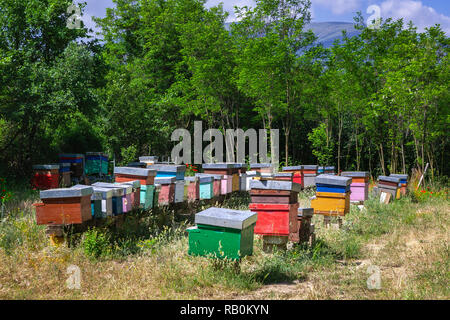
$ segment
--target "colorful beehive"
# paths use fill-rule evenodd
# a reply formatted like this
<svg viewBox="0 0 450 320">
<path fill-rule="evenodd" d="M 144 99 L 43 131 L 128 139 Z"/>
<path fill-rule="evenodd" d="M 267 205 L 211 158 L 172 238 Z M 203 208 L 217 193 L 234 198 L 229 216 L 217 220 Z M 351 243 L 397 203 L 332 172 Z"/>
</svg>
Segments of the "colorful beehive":
<svg viewBox="0 0 450 320">
<path fill-rule="evenodd" d="M 54 189 L 59 187 L 59 176 L 60 178 L 59 169 L 59 165 L 35 165 L 32 167 L 34 172 L 32 179 L 32 185 L 36 188 L 40 190 Z"/>
<path fill-rule="evenodd" d="M 405 195 L 406 195 L 407 191 L 408 179 L 408 175 L 406 174 L 390 174 L 390 177 L 395 177 L 400 178 L 399 189 L 400 187 L 400 194 Z"/>
<path fill-rule="evenodd" d="M 316 184 L 317 190 L 315 199 L 311 200 L 311 206 L 316 214 L 321 214 L 327 216 L 333 215 L 336 216 L 343 216 L 350 211 L 350 185 L 353 178 L 322 174 L 316 177 Z"/>
<path fill-rule="evenodd" d="M 297 166 L 293 166 L 283 167 L 282 170 L 284 172 L 292 172 L 293 174 L 293 182 L 301 185 L 302 189 L 304 188 L 304 177 L 303 166 L 301 165 Z"/>
<path fill-rule="evenodd" d="M 289 237 L 289 240 L 294 241 L 298 238 L 298 221 L 297 217 L 298 205 L 298 194 L 301 190 L 301 186 L 295 183 L 287 181 L 267 180 L 252 180 L 250 193 L 252 200 L 249 209 L 258 213 L 258 220 L 255 227 L 255 233 L 264 236 L 278 236 Z"/>
<path fill-rule="evenodd" d="M 141 185 L 154 185 L 154 179 L 156 175 L 156 170 L 152 169 L 137 168 L 125 167 L 115 167 L 114 170 L 115 177 L 115 181 L 120 183 L 124 182 L 128 182 L 136 180 L 140 181 Z"/>
<path fill-rule="evenodd" d="M 185 177 L 185 198 L 186 200 L 187 198 L 188 202 L 193 202 L 200 199 L 199 181 L 200 177 L 196 176 L 192 177 L 192 176 L 188 177 Z"/>
<path fill-rule="evenodd" d="M 101 175 L 99 174 L 107 175 L 108 173 L 108 157 L 105 153 L 99 152 L 88 152 L 86 153 L 85 162 L 85 173 L 88 175 Z"/>
<path fill-rule="evenodd" d="M 157 171 L 156 177 L 158 178 L 162 178 L 166 177 L 168 178 L 175 177 L 177 181 L 178 180 L 184 180 L 185 173 L 186 169 L 186 166 L 182 165 L 178 165 L 158 164 L 154 164 L 148 166 L 149 169 L 153 169 Z"/>
<path fill-rule="evenodd" d="M 238 175 L 239 167 L 232 163 L 207 163 L 202 165 L 204 173 L 209 174 L 216 174 L 223 175 L 222 186 L 221 190 L 223 195 L 233 192 L 238 190 L 239 186 L 239 177 Z M 234 186 L 232 185 L 234 181 Z"/>
<path fill-rule="evenodd" d="M 102 212 L 102 193 L 98 191 L 96 191 L 93 187 L 93 192 L 91 198 L 91 209 L 92 217 L 97 219 L 103 217 Z M 81 185 L 79 184 L 74 186 L 71 188 L 77 189 L 81 189 L 86 187 L 86 185 Z"/>
<path fill-rule="evenodd" d="M 70 163 L 71 167 L 72 176 L 76 177 L 78 178 L 83 176 L 84 172 L 84 168 L 85 156 L 82 154 L 59 154 L 59 163 Z"/>
<path fill-rule="evenodd" d="M 113 184 L 107 183 L 98 182 L 93 184 L 93 186 L 96 186 L 104 188 L 122 188 L 123 190 L 122 203 L 122 213 L 126 213 L 132 211 L 133 207 L 133 203 L 132 198 L 133 189 L 132 185 L 128 184 L 114 183 Z"/>
<path fill-rule="evenodd" d="M 213 178 L 213 196 L 216 197 L 221 195 L 221 190 L 223 177 L 224 177 L 223 175 L 215 174 L 207 174 L 197 173 L 196 176 L 209 176 Z"/>
<path fill-rule="evenodd" d="M 303 165 L 303 179 L 304 181 L 303 185 L 305 188 L 308 187 L 314 186 L 316 183 L 316 179 L 318 167 L 317 165 Z"/>
<path fill-rule="evenodd" d="M 184 187 L 185 183 L 184 180 L 178 180 L 176 181 L 175 182 L 174 201 L 174 203 L 182 203 L 184 200 Z"/>
<path fill-rule="evenodd" d="M 138 158 L 141 163 L 146 163 L 148 165 L 152 165 L 158 162 L 158 157 L 154 156 L 143 156 Z"/>
<path fill-rule="evenodd" d="M 342 172 L 340 176 L 348 177 L 352 178 L 352 182 L 350 186 L 351 193 L 350 196 L 350 202 L 359 202 L 368 200 L 369 184 L 369 172 Z"/>
<path fill-rule="evenodd" d="M 194 219 L 197 226 L 186 229 L 189 235 L 189 248 L 188 253 L 191 255 L 215 257 L 213 258 L 240 260 L 243 256 L 252 255 L 253 251 L 254 228 L 257 220 L 257 214 L 250 211 L 240 211 L 222 208 L 217 208 L 213 207 L 196 214 Z"/>
<path fill-rule="evenodd" d="M 141 206 L 146 210 L 150 209 L 154 207 L 156 202 L 157 202 L 158 197 L 156 197 L 156 189 L 154 185 L 141 185 L 140 202 Z"/>
<path fill-rule="evenodd" d="M 269 174 L 273 173 L 273 165 L 270 163 L 253 163 L 255 164 L 250 164 L 250 168 L 252 171 L 256 171 L 262 173 L 269 173 Z"/>
<path fill-rule="evenodd" d="M 71 167 L 69 163 L 62 163 L 58 165 L 60 166 L 59 167 L 60 183 L 62 187 L 69 187 L 71 184 L 71 174 L 70 167 Z"/>
<path fill-rule="evenodd" d="M 381 193 L 383 193 L 382 192 L 391 194 L 391 198 L 393 199 L 397 199 L 397 193 L 399 188 L 399 184 L 401 179 L 399 177 L 391 176 L 379 176 L 378 179 L 378 188 Z"/>
<path fill-rule="evenodd" d="M 101 202 L 101 206 L 102 218 L 105 218 L 113 215 L 113 205 L 112 201 L 113 195 L 113 191 L 112 189 L 97 187 L 93 186 L 93 188 L 94 192 L 98 192 L 101 193 L 102 197 Z"/>
<path fill-rule="evenodd" d="M 242 163 L 235 163 L 234 166 L 236 170 L 235 175 L 233 175 L 234 180 L 233 181 L 233 191 L 245 191 L 246 172 L 247 170 L 246 164 Z"/>
<path fill-rule="evenodd" d="M 130 185 L 132 188 L 131 198 L 132 208 L 135 209 L 139 208 L 140 206 L 140 200 L 141 188 L 141 184 L 139 180 L 135 180 L 133 181 L 125 182 L 121 183 L 125 185 Z"/>
<path fill-rule="evenodd" d="M 160 186 L 160 188 L 158 196 L 158 204 L 161 205 L 169 205 L 169 204 L 174 202 L 175 190 L 175 184 L 176 178 L 174 177 L 156 177 L 155 180 L 155 184 L 156 186 Z"/>
<path fill-rule="evenodd" d="M 113 190 L 112 191 L 112 212 L 114 216 L 116 216 L 124 213 L 124 205 L 126 209 L 126 203 L 124 204 L 126 201 L 125 188 L 113 184 L 100 182 L 98 182 L 93 184 L 94 187 L 99 187 L 109 189 Z"/>
<path fill-rule="evenodd" d="M 74 189 L 70 188 L 45 190 L 40 192 L 40 197 L 43 202 L 34 204 L 36 211 L 36 221 L 38 225 L 62 225 L 79 224 L 92 219 L 91 202 L 91 198 L 93 191 L 93 187 L 87 187 Z"/>
<path fill-rule="evenodd" d="M 246 174 L 246 190 L 249 191 L 251 190 L 250 182 L 254 179 L 260 179 L 261 175 L 261 173 L 257 171 L 247 171 Z"/>
<path fill-rule="evenodd" d="M 196 176 L 199 177 L 199 184 L 200 182 L 199 189 L 199 194 L 200 200 L 207 199 L 212 199 L 214 196 L 214 176 L 212 175 L 197 173 Z"/>
</svg>

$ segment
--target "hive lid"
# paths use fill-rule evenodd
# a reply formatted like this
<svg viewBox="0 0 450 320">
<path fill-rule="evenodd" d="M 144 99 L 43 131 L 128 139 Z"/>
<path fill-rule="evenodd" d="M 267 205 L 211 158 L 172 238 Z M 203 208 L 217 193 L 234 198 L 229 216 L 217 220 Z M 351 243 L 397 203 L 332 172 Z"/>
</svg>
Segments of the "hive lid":
<svg viewBox="0 0 450 320">
<path fill-rule="evenodd" d="M 211 207 L 211 208 L 205 210 L 196 214 L 195 217 L 195 223 L 198 224 L 229 228 L 242 230 L 255 223 L 257 219 L 257 213 L 249 211 L 241 211 L 224 208 Z"/>
<path fill-rule="evenodd" d="M 306 170 L 316 170 L 318 169 L 318 165 L 303 165 L 303 169 Z"/>
<path fill-rule="evenodd" d="M 290 166 L 282 167 L 282 171 L 299 171 L 303 169 L 303 166 L 301 165 L 297 166 Z"/>
<path fill-rule="evenodd" d="M 175 177 L 156 177 L 155 180 L 155 184 L 165 185 L 167 184 L 171 184 L 175 183 L 176 179 Z"/>
<path fill-rule="evenodd" d="M 50 164 L 48 165 L 34 165 L 31 167 L 35 170 L 52 170 L 59 169 L 60 167 L 59 165 L 55 164 Z"/>
<path fill-rule="evenodd" d="M 128 163 L 127 167 L 140 168 L 147 168 L 147 164 L 143 162 L 130 162 L 132 163 Z"/>
<path fill-rule="evenodd" d="M 250 164 L 250 167 L 251 169 L 256 168 L 270 168 L 274 166 L 270 163 L 253 163 L 255 164 Z"/>
<path fill-rule="evenodd" d="M 40 191 L 40 198 L 42 199 L 63 198 L 68 198 L 81 197 L 85 196 L 92 195 L 93 191 L 93 187 L 85 186 L 81 188 L 69 188 L 53 189 L 42 191 Z"/>
<path fill-rule="evenodd" d="M 367 177 L 369 176 L 369 172 L 365 171 L 349 171 L 345 172 L 341 172 L 341 176 L 352 177 Z"/>
<path fill-rule="evenodd" d="M 394 177 L 399 178 L 402 180 L 406 180 L 408 179 L 408 175 L 406 174 L 390 174 L 390 177 Z"/>
<path fill-rule="evenodd" d="M 202 168 L 205 169 L 229 169 L 234 168 L 234 167 L 233 163 L 204 163 L 203 165 L 202 163 Z"/>
<path fill-rule="evenodd" d="M 250 183 L 250 188 L 253 189 L 275 190 L 291 191 L 296 192 L 300 192 L 301 190 L 301 185 L 293 182 L 288 181 L 268 180 L 251 180 Z"/>
<path fill-rule="evenodd" d="M 102 193 L 100 192 L 95 190 L 95 188 L 93 188 L 93 192 L 91 198 L 91 200 L 95 201 L 96 200 L 102 200 Z M 89 186 L 78 184 L 73 186 L 70 188 L 79 189 L 80 189 L 88 187 Z"/>
<path fill-rule="evenodd" d="M 314 213 L 314 209 L 312 208 L 299 208 L 298 211 L 298 216 L 305 217 L 312 217 Z"/>
<path fill-rule="evenodd" d="M 316 184 L 322 184 L 340 186 L 347 186 L 351 184 L 352 180 L 350 177 L 335 176 L 335 175 L 322 174 L 316 177 Z"/>
<path fill-rule="evenodd" d="M 383 181 L 398 183 L 400 182 L 400 178 L 392 176 L 379 176 L 378 179 L 380 182 Z"/>
<path fill-rule="evenodd" d="M 114 174 L 120 174 L 136 176 L 145 177 L 156 176 L 156 170 L 152 169 L 137 168 L 125 167 L 115 167 L 114 170 Z"/>
<path fill-rule="evenodd" d="M 158 157 L 156 156 L 141 156 L 140 158 L 139 156 L 139 161 L 143 162 L 148 161 L 152 161 L 156 162 L 158 161 Z"/>
<path fill-rule="evenodd" d="M 162 164 L 153 164 L 149 166 L 149 168 L 157 170 L 159 172 L 172 172 L 176 173 L 181 172 L 185 172 L 186 170 L 186 166 L 182 165 L 178 165 Z"/>
<path fill-rule="evenodd" d="M 139 180 L 135 180 L 133 181 L 123 182 L 119 184 L 131 185 L 134 188 L 140 188 L 141 186 L 141 184 Z"/>
<path fill-rule="evenodd" d="M 261 173 L 257 171 L 247 171 L 246 173 L 247 177 L 253 177 L 255 176 L 260 177 L 261 175 Z"/>
<path fill-rule="evenodd" d="M 99 182 L 92 184 L 92 186 L 110 189 L 113 191 L 113 196 L 115 197 L 119 197 L 124 196 L 125 192 L 125 190 L 122 186 L 118 186 L 114 184 L 106 183 L 102 182 Z"/>
<path fill-rule="evenodd" d="M 204 176 L 208 176 L 213 177 L 214 180 L 219 180 L 223 179 L 223 175 L 215 174 L 198 173 L 197 173 L 194 175 L 200 177 Z"/>
</svg>

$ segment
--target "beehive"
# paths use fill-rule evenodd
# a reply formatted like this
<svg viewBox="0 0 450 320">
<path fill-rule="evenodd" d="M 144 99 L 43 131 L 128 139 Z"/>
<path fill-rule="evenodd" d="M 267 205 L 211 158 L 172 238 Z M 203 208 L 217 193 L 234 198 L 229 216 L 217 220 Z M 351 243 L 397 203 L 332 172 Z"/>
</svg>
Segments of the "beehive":
<svg viewBox="0 0 450 320">
<path fill-rule="evenodd" d="M 36 211 L 36 221 L 38 225 L 60 225 L 79 224 L 92 219 L 91 198 L 93 191 L 93 187 L 83 187 L 85 188 L 74 189 L 70 188 L 45 190 L 40 192 L 40 197 L 43 202 L 34 204 Z"/>
<path fill-rule="evenodd" d="M 36 188 L 40 190 L 54 189 L 59 187 L 59 179 L 60 175 L 59 172 L 60 166 L 53 164 L 51 165 L 36 165 L 32 166 L 34 173 L 32 179 L 32 185 Z"/>
<path fill-rule="evenodd" d="M 316 177 L 316 183 L 318 190 L 317 190 L 315 199 L 311 200 L 311 206 L 316 214 L 321 214 L 326 216 L 333 215 L 340 215 L 342 216 L 349 212 L 350 206 L 350 185 L 353 178 L 323 174 Z"/>
<path fill-rule="evenodd" d="M 141 184 L 139 180 L 133 180 L 135 181 L 124 182 L 120 184 L 129 185 L 132 187 L 131 199 L 132 209 L 135 209 L 140 207 L 140 200 L 141 188 Z M 117 183 L 115 184 L 119 184 L 121 183 Z"/>
<path fill-rule="evenodd" d="M 202 165 L 204 173 L 211 174 L 218 174 L 223 175 L 226 182 L 223 182 L 222 189 L 223 187 L 223 194 L 234 192 L 239 190 L 239 170 L 243 170 L 241 164 L 231 163 L 206 163 Z"/>
<path fill-rule="evenodd" d="M 391 198 L 393 199 L 397 199 L 397 193 L 399 188 L 399 184 L 401 179 L 399 177 L 391 176 L 390 177 L 386 176 L 379 176 L 378 179 L 378 188 L 380 192 L 388 193 L 391 194 Z"/>
<path fill-rule="evenodd" d="M 95 218 L 101 218 L 103 217 L 102 212 L 102 194 L 101 192 L 97 191 L 93 188 L 93 192 L 91 196 L 91 209 L 92 217 Z M 78 185 L 71 187 L 76 189 L 87 188 L 85 187 L 87 186 L 78 184 Z"/>
<path fill-rule="evenodd" d="M 102 195 L 101 206 L 102 218 L 105 218 L 113 215 L 113 203 L 112 205 L 113 190 L 106 188 L 97 187 L 93 186 L 93 188 L 94 192 L 98 192 Z"/>
<path fill-rule="evenodd" d="M 341 176 L 349 177 L 352 178 L 352 182 L 350 186 L 351 192 L 350 197 L 350 201 L 355 202 L 365 201 L 368 199 L 369 181 L 368 183 L 369 176 L 369 172 L 341 172 Z"/>
<path fill-rule="evenodd" d="M 156 170 L 152 169 L 137 168 L 125 167 L 115 167 L 114 170 L 115 177 L 115 181 L 120 183 L 124 182 L 128 182 L 136 180 L 140 181 L 141 185 L 154 185 L 154 179 L 156 175 Z"/>
<path fill-rule="evenodd" d="M 301 185 L 302 189 L 304 188 L 304 179 L 303 166 L 301 165 L 297 166 L 293 166 L 283 167 L 282 170 L 284 172 L 292 172 L 293 174 L 293 182 L 294 182 Z"/>
<path fill-rule="evenodd" d="M 185 177 L 185 197 L 188 201 L 189 202 L 195 202 L 195 201 L 200 199 L 199 180 L 200 179 L 197 175 L 197 177 Z"/>
<path fill-rule="evenodd" d="M 140 202 L 141 206 L 146 210 L 153 208 L 157 200 L 156 193 L 156 189 L 154 185 L 141 185 Z"/>
<path fill-rule="evenodd" d="M 102 174 L 107 175 L 108 173 L 108 157 L 105 153 L 99 152 L 87 152 L 85 158 L 85 173 L 88 175 L 93 175 Z"/>
<path fill-rule="evenodd" d="M 82 154 L 59 154 L 59 163 L 70 163 L 71 167 L 71 172 L 73 176 L 78 178 L 83 176 L 84 172 L 84 168 L 85 156 Z"/>
<path fill-rule="evenodd" d="M 390 174 L 390 177 L 395 177 L 400 178 L 399 187 L 400 188 L 400 192 L 402 195 L 406 195 L 407 191 L 408 179 L 408 175 L 406 174 Z"/>
<path fill-rule="evenodd" d="M 116 216 L 124 213 L 124 205 L 126 210 L 126 207 L 126 197 L 125 190 L 126 189 L 121 186 L 117 186 L 113 184 L 107 183 L 98 182 L 93 184 L 94 187 L 99 187 L 109 189 L 113 190 L 112 191 L 112 212 L 114 216 Z"/>
<path fill-rule="evenodd" d="M 167 205 L 174 202 L 175 192 L 175 184 L 176 178 L 174 177 L 156 177 L 155 180 L 155 185 L 160 185 L 160 189 L 158 197 L 158 204 L 161 205 Z"/>
<path fill-rule="evenodd" d="M 177 180 L 176 182 L 175 180 L 174 195 L 174 203 L 182 203 L 184 200 L 184 187 L 185 183 L 184 180 Z"/>
<path fill-rule="evenodd" d="M 254 229 L 257 218 L 256 213 L 249 211 L 240 211 L 222 208 L 217 208 L 213 207 L 196 214 L 195 219 L 196 226 L 187 229 L 189 236 L 189 249 L 188 253 L 191 255 L 206 256 L 223 259 L 225 258 L 229 259 L 238 260 L 247 255 L 252 255 L 253 251 L 253 247 Z"/>
<path fill-rule="evenodd" d="M 317 165 L 303 165 L 303 179 L 304 181 L 303 185 L 305 188 L 308 187 L 315 186 L 318 167 Z"/>
<path fill-rule="evenodd" d="M 185 173 L 186 169 L 186 166 L 182 165 L 157 164 L 153 164 L 148 166 L 149 169 L 153 169 L 157 171 L 156 177 L 159 178 L 168 178 L 175 177 L 177 181 L 178 180 L 184 180 Z"/>
<path fill-rule="evenodd" d="M 199 196 L 200 200 L 207 199 L 212 199 L 214 196 L 214 176 L 212 175 L 206 174 L 202 174 L 201 173 L 196 175 L 199 179 Z"/>
</svg>

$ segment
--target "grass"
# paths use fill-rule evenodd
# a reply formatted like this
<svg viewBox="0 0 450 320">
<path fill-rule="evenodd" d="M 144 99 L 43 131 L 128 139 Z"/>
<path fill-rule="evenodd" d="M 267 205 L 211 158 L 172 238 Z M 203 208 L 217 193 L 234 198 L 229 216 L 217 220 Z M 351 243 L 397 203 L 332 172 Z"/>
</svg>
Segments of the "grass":
<svg viewBox="0 0 450 320">
<path fill-rule="evenodd" d="M 204 202 L 199 208 L 187 207 L 178 212 L 161 208 L 148 212 L 138 212 L 127 216 L 121 227 L 108 223 L 80 234 L 68 235 L 68 241 L 59 247 L 52 246 L 45 234 L 45 227 L 36 225 L 31 205 L 36 199 L 36 193 L 26 191 L 26 195 L 18 195 L 8 207 L 8 216 L 0 224 L 0 299 L 449 299 L 449 202 L 445 197 L 418 199 L 411 195 L 388 205 L 380 204 L 375 198 L 367 201 L 363 212 L 353 205 L 341 229 L 323 227 L 321 215 L 312 218 L 316 226 L 317 242 L 313 245 L 294 246 L 285 252 L 263 253 L 261 239 L 255 236 L 254 255 L 243 258 L 239 266 L 231 261 L 219 261 L 209 258 L 189 256 L 185 229 L 193 223 L 191 214 L 214 204 Z M 72 264 L 81 269 L 81 290 L 67 289 L 67 269 Z M 367 268 L 372 265 L 378 266 L 381 273 L 381 290 L 368 290 L 366 282 L 368 277 Z M 224 201 L 221 206 L 238 209 L 248 209 L 249 195 L 242 194 Z M 299 196 L 300 205 L 307 207 L 314 191 L 308 190 Z"/>
</svg>

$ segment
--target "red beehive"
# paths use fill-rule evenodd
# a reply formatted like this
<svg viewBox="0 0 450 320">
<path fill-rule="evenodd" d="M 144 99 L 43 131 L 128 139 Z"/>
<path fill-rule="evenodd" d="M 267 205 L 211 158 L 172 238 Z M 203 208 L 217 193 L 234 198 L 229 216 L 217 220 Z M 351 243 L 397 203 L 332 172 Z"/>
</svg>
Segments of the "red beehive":
<svg viewBox="0 0 450 320">
<path fill-rule="evenodd" d="M 33 165 L 34 174 L 32 178 L 32 185 L 38 189 L 41 190 L 54 189 L 59 187 L 59 165 Z"/>
<path fill-rule="evenodd" d="M 302 189 L 304 188 L 304 177 L 303 166 L 302 165 L 298 166 L 282 167 L 283 172 L 289 172 L 293 173 L 293 180 L 291 180 L 295 183 L 300 184 Z"/>
<path fill-rule="evenodd" d="M 162 205 L 167 205 L 174 202 L 175 192 L 175 184 L 176 178 L 174 177 L 166 177 L 162 178 L 155 178 L 155 185 L 161 185 L 158 197 L 158 203 Z"/>
<path fill-rule="evenodd" d="M 263 235 L 282 236 L 293 236 L 298 233 L 298 227 L 297 214 L 299 205 L 298 203 L 290 204 L 278 204 L 256 203 L 251 203 L 249 207 L 251 211 L 257 212 L 258 216 L 257 222 L 254 230 L 255 234 Z"/>
<path fill-rule="evenodd" d="M 200 188 L 199 177 L 198 176 L 194 177 L 185 177 L 185 189 L 187 184 L 187 196 L 188 202 L 195 202 L 195 201 L 200 199 Z"/>
</svg>

